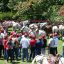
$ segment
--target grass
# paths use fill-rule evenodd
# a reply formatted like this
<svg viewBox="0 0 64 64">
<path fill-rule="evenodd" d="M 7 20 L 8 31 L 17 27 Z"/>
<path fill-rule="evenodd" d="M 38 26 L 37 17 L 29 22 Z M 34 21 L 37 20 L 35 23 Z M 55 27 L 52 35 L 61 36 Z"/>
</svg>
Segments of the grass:
<svg viewBox="0 0 64 64">
<path fill-rule="evenodd" d="M 63 41 L 59 40 L 58 49 L 58 53 L 62 54 L 62 42 Z M 31 64 L 31 62 L 22 62 L 22 60 L 19 61 L 15 63 L 13 63 L 14 64 Z M 0 64 L 5 64 L 4 61 L 5 60 L 0 60 Z M 12 64 L 12 63 L 8 62 L 8 64 Z"/>
<path fill-rule="evenodd" d="M 60 40 L 59 39 L 58 49 L 58 53 L 62 54 L 62 46 L 63 42 Z"/>
<path fill-rule="evenodd" d="M 13 63 L 8 62 L 8 64 L 32 64 L 29 62 L 22 62 L 21 60 Z M 0 64 L 5 64 L 5 61 L 4 60 L 0 60 Z"/>
</svg>

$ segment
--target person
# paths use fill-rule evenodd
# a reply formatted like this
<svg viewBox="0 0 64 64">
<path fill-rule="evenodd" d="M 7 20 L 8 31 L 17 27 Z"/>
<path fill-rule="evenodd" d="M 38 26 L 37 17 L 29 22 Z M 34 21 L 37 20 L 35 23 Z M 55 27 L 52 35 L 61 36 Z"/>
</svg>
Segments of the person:
<svg viewBox="0 0 64 64">
<path fill-rule="evenodd" d="M 14 33 L 16 32 L 13 31 L 11 32 L 10 33 L 9 38 L 12 38 Z"/>
<path fill-rule="evenodd" d="M 39 37 L 36 42 L 35 47 L 35 53 L 36 55 L 40 55 L 41 54 L 42 42 L 42 37 Z"/>
<path fill-rule="evenodd" d="M 0 31 L 0 59 L 2 57 L 2 53 L 3 47 L 3 39 L 4 37 L 2 33 L 1 34 L 1 29 Z"/>
<path fill-rule="evenodd" d="M 35 57 L 32 62 L 32 64 L 35 64 L 36 61 L 36 64 L 55 64 L 55 57 L 52 55 L 51 54 L 47 56 L 48 55 L 44 55 L 43 54 L 39 55 L 35 56 Z"/>
<path fill-rule="evenodd" d="M 11 63 L 14 59 L 13 55 L 14 57 L 13 52 L 13 47 L 12 38 L 8 38 L 7 47 L 8 45 L 8 52 L 7 50 L 8 54 L 8 58 L 9 60 L 9 56 L 10 58 Z"/>
<path fill-rule="evenodd" d="M 54 33 L 53 35 L 53 39 L 55 42 L 54 46 L 55 50 L 55 54 L 59 53 L 58 52 L 57 50 L 58 44 L 58 37 L 57 33 Z"/>
<path fill-rule="evenodd" d="M 22 38 L 22 34 L 20 33 L 21 34 L 17 34 L 17 38 L 19 43 L 18 54 L 20 59 L 21 57 L 21 47 L 22 47 L 20 43 L 20 42 Z"/>
<path fill-rule="evenodd" d="M 14 51 L 13 55 L 14 53 L 17 61 L 18 59 L 18 50 L 19 44 L 18 40 L 16 36 L 16 33 L 14 33 L 12 38 L 13 46 L 13 53 Z"/>
<path fill-rule="evenodd" d="M 35 56 L 35 46 L 36 40 L 34 36 L 31 36 L 31 39 L 29 43 L 30 43 L 30 52 L 31 50 L 30 55 L 30 61 L 32 56 L 33 59 Z"/>
<path fill-rule="evenodd" d="M 49 52 L 49 54 L 55 55 L 55 48 L 54 45 L 55 47 L 55 42 L 53 38 L 53 34 L 50 34 L 50 38 L 48 42 Z"/>
<path fill-rule="evenodd" d="M 35 64 L 36 61 L 36 64 L 42 64 L 44 55 L 37 55 L 37 57 L 36 55 L 34 59 L 33 59 L 31 64 Z"/>
<path fill-rule="evenodd" d="M 25 57 L 28 63 L 28 51 L 29 43 L 29 39 L 26 37 L 28 36 L 27 33 L 25 33 L 20 42 L 20 43 L 22 46 L 22 60 L 24 63 L 24 59 Z"/>
<path fill-rule="evenodd" d="M 55 64 L 64 64 L 64 57 L 59 54 L 56 55 Z"/>
<path fill-rule="evenodd" d="M 46 53 L 45 49 L 47 46 L 47 39 L 45 38 L 45 34 L 44 36 L 43 34 L 42 39 L 43 37 L 42 44 L 43 42 L 41 50 L 41 54 L 45 54 Z"/>
<path fill-rule="evenodd" d="M 8 52 L 7 54 L 8 48 L 7 43 L 8 39 L 8 36 L 7 33 L 4 37 L 3 41 L 4 51 L 4 58 L 7 62 L 8 60 Z"/>
</svg>

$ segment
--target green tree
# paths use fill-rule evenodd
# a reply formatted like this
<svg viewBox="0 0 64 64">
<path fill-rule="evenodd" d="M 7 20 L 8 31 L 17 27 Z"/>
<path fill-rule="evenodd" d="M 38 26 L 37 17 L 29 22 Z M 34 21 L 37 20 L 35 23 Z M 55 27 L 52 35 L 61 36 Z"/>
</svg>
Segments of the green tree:
<svg viewBox="0 0 64 64">
<path fill-rule="evenodd" d="M 43 15 L 43 6 L 42 8 L 43 5 L 42 4 L 43 0 L 38 0 L 32 1 L 34 0 L 28 0 L 30 1 L 20 2 L 18 3 L 17 8 L 17 12 L 15 16 L 16 16 L 20 17 L 24 19 L 24 18 L 27 19 L 41 19 L 45 18 Z"/>
<path fill-rule="evenodd" d="M 64 4 L 64 0 L 0 0 L 0 10 L 7 11 L 8 11 L 9 8 L 11 11 L 11 12 L 15 12 L 17 14 L 13 15 L 13 19 L 18 19 L 22 20 L 23 18 L 23 20 L 28 19 L 40 19 L 38 20 L 42 19 L 41 20 L 47 19 L 50 20 L 54 20 L 54 19 L 58 18 L 58 14 L 57 11 L 59 10 L 56 10 L 60 7 L 58 5 Z M 56 17 L 57 18 L 55 18 L 55 17 Z"/>
<path fill-rule="evenodd" d="M 12 10 L 14 10 L 16 5 L 18 1 L 16 0 L 9 0 L 9 2 L 7 6 Z"/>
<path fill-rule="evenodd" d="M 0 10 L 3 11 L 8 11 L 9 9 L 7 5 L 9 1 L 10 0 L 0 0 Z"/>
</svg>

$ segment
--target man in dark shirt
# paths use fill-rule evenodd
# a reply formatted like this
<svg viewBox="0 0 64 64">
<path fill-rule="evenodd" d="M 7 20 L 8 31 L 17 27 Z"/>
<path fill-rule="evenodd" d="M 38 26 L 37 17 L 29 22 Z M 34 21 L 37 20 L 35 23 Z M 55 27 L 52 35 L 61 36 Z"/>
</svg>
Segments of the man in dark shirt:
<svg viewBox="0 0 64 64">
<path fill-rule="evenodd" d="M 41 54 L 41 50 L 43 43 L 41 35 L 37 40 L 37 41 L 35 45 L 35 53 L 36 55 L 40 55 Z"/>
<path fill-rule="evenodd" d="M 42 36 L 43 40 L 42 38 L 43 44 L 41 49 L 41 53 L 44 54 L 46 53 L 45 49 L 47 46 L 47 40 L 45 35 Z"/>
</svg>

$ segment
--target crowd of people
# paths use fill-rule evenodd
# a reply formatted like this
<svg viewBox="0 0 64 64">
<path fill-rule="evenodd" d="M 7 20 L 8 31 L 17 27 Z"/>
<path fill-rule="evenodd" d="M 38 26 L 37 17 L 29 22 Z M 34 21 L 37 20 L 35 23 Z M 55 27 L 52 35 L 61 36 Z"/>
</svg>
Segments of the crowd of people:
<svg viewBox="0 0 64 64">
<path fill-rule="evenodd" d="M 46 54 L 46 49 L 48 49 L 48 53 L 47 51 L 48 54 L 53 54 L 51 55 L 56 56 L 58 53 L 57 46 L 58 48 L 58 34 L 56 33 L 51 33 L 49 36 L 49 41 L 47 38 L 46 34 L 42 34 L 38 37 L 30 34 L 26 32 L 21 31 L 20 33 L 16 33 L 15 31 L 10 32 L 9 36 L 8 33 L 4 33 L 4 31 L 0 30 L 0 58 L 1 58 L 3 54 L 4 58 L 4 59 L 8 61 L 10 57 L 10 60 L 11 62 L 16 59 L 17 60 L 19 60 L 20 57 L 24 63 L 25 59 L 26 59 L 27 62 L 32 60 L 36 57 L 35 56 L 43 54 L 44 56 Z"/>
</svg>

